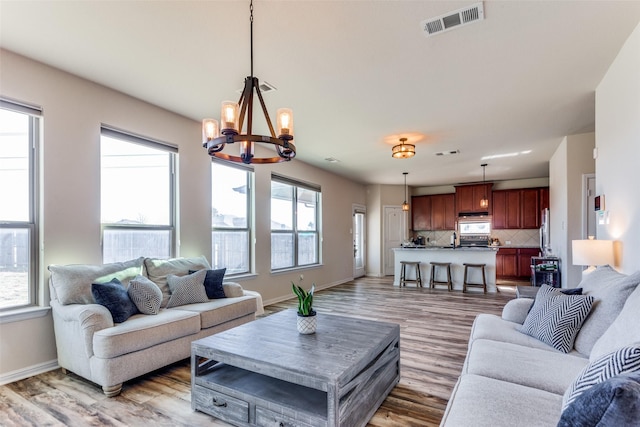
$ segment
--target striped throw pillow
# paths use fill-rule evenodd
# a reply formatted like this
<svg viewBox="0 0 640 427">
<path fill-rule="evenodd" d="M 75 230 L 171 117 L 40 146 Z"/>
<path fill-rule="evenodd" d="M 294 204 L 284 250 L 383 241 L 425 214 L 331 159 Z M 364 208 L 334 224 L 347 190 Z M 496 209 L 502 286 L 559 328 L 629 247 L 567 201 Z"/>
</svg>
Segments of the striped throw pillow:
<svg viewBox="0 0 640 427">
<path fill-rule="evenodd" d="M 565 295 L 559 290 L 543 284 L 537 295 L 534 303 L 522 326 L 519 327 L 519 331 L 538 339 L 560 351 L 567 353 L 572 349 L 576 335 L 592 307 L 594 300 L 593 296 L 583 295 Z"/>
<path fill-rule="evenodd" d="M 167 308 L 179 306 L 187 304 L 208 302 L 208 298 L 204 286 L 204 282 L 207 271 L 203 269 L 192 274 L 180 277 L 171 274 L 167 276 L 167 283 L 171 292 L 171 296 L 167 304 Z"/>
<path fill-rule="evenodd" d="M 613 352 L 603 356 L 586 366 L 566 391 L 563 397 L 563 411 L 586 390 L 595 385 L 621 374 L 640 371 L 640 342 L 629 346 L 623 347 Z"/>
</svg>

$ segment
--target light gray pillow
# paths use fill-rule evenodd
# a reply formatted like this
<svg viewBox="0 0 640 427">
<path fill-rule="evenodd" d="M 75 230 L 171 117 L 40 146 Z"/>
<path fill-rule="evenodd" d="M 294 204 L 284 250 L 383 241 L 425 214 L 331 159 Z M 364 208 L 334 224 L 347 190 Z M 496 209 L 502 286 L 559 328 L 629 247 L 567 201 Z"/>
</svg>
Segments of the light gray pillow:
<svg viewBox="0 0 640 427">
<path fill-rule="evenodd" d="M 596 275 L 595 281 L 590 278 L 585 279 L 587 289 L 583 288 L 583 293 L 594 297 L 595 299 L 591 312 L 585 320 L 575 340 L 574 346 L 577 351 L 586 356 L 590 354 L 594 345 L 620 313 L 628 297 L 636 288 L 640 282 L 640 272 L 629 276 L 618 273 L 610 267 L 606 266 L 591 273 Z"/>
<path fill-rule="evenodd" d="M 593 361 L 602 356 L 610 353 L 621 347 L 627 346 L 640 341 L 640 309 L 640 286 L 638 286 L 627 299 L 621 311 L 618 316 L 603 334 L 596 342 L 593 347 L 589 356 L 589 360 Z M 635 276 L 640 272 L 632 274 Z"/>
<path fill-rule="evenodd" d="M 162 290 L 163 298 L 162 307 L 166 306 L 171 295 L 167 282 L 167 275 L 172 274 L 178 276 L 183 276 L 188 274 L 190 270 L 212 269 L 204 255 L 199 257 L 185 258 L 163 259 L 146 258 L 144 262 L 149 279 L 155 283 Z"/>
<path fill-rule="evenodd" d="M 159 313 L 163 297 L 159 287 L 145 276 L 139 275 L 130 281 L 127 291 L 129 297 L 133 302 L 141 313 L 149 315 L 155 315 Z"/>
<path fill-rule="evenodd" d="M 180 277 L 171 274 L 167 276 L 167 282 L 171 292 L 171 296 L 167 304 L 167 308 L 179 306 L 187 304 L 207 302 L 209 301 L 204 285 L 204 281 L 206 276 L 206 270 L 201 270 L 189 275 Z"/>
<path fill-rule="evenodd" d="M 122 262 L 99 265 L 85 265 L 81 264 L 69 265 L 51 265 L 47 267 L 51 273 L 51 283 L 57 296 L 58 300 L 62 305 L 75 304 L 95 304 L 96 302 L 91 291 L 91 287 L 92 283 L 106 283 L 116 278 L 126 287 L 130 280 L 142 273 L 142 269 L 144 258 Z"/>
</svg>

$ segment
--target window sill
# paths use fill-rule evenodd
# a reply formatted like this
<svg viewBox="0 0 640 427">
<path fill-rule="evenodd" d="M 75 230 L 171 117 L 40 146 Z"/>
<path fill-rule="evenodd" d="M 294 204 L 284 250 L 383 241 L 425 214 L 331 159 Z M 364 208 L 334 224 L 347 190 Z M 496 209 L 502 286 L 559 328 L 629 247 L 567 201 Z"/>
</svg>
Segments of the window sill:
<svg viewBox="0 0 640 427">
<path fill-rule="evenodd" d="M 52 307 L 39 307 L 28 307 L 12 310 L 5 312 L 0 312 L 0 324 L 16 322 L 37 318 L 42 317 L 48 314 Z"/>
</svg>

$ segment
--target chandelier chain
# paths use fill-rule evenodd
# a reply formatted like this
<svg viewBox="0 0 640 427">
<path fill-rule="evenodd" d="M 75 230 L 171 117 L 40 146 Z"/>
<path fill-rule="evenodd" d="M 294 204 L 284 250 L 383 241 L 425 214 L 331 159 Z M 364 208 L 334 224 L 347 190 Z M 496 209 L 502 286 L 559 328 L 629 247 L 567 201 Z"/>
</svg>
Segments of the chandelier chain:
<svg viewBox="0 0 640 427">
<path fill-rule="evenodd" d="M 253 13 L 253 0 L 251 0 L 250 3 L 250 70 L 250 74 L 252 78 L 254 76 L 253 65 L 253 20 L 254 22 Z"/>
</svg>

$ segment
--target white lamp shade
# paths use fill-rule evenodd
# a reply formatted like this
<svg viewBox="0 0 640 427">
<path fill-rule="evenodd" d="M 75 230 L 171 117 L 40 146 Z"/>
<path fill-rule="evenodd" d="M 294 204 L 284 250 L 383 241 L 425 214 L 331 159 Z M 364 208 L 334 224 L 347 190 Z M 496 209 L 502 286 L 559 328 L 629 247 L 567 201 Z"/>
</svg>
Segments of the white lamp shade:
<svg viewBox="0 0 640 427">
<path fill-rule="evenodd" d="M 589 266 L 610 265 L 614 265 L 614 242 L 611 240 L 588 240 L 572 240 L 572 257 L 573 265 L 585 265 Z"/>
</svg>

